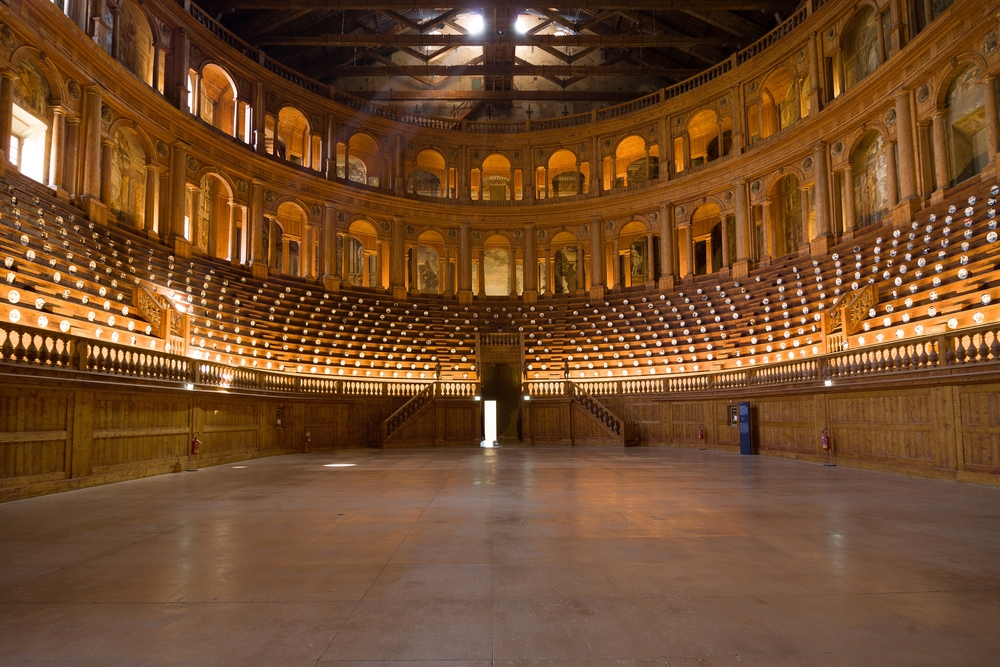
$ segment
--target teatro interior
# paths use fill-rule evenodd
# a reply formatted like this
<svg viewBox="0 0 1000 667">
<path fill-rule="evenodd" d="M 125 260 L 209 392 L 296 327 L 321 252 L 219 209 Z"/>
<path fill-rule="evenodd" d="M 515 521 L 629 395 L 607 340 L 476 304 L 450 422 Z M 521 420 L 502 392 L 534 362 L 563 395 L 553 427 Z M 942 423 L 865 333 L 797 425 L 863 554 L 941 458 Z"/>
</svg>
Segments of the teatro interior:
<svg viewBox="0 0 1000 667">
<path fill-rule="evenodd" d="M 4 0 L 0 5 L 0 655 L 0 664 L 215 665 L 991 665 L 1000 657 L 1000 205 L 1000 2 L 993 0 L 641 0 L 545 5 L 458 0 Z"/>
</svg>

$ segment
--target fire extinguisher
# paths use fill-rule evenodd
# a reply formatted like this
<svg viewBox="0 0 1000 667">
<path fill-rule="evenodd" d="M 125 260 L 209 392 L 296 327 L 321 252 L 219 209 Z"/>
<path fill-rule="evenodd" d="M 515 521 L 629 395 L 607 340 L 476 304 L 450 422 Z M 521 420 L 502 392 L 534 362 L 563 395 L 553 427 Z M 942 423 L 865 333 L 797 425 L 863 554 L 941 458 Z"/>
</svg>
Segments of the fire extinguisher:
<svg viewBox="0 0 1000 667">
<path fill-rule="evenodd" d="M 308 428 L 305 432 L 305 440 L 306 448 L 308 449 L 311 444 L 311 432 Z"/>
<path fill-rule="evenodd" d="M 698 431 L 698 439 L 703 441 L 704 437 L 704 429 L 700 427 Z"/>
<path fill-rule="evenodd" d="M 830 450 L 830 438 L 829 434 L 828 429 L 824 428 L 821 439 L 822 446 L 823 450 Z"/>
<path fill-rule="evenodd" d="M 199 438 L 199 434 L 195 433 L 192 439 L 191 444 L 191 456 L 199 455 L 201 442 Z"/>
</svg>

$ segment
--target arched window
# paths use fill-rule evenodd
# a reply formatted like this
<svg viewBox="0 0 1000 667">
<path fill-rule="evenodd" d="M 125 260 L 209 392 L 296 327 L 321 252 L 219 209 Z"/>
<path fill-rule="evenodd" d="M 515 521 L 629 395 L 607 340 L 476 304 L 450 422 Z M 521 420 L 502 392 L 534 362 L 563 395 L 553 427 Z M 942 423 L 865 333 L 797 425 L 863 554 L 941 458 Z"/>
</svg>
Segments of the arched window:
<svg viewBox="0 0 1000 667">
<path fill-rule="evenodd" d="M 961 182 L 981 173 L 989 160 L 985 103 L 986 89 L 980 84 L 978 67 L 969 64 L 952 81 L 947 94 L 950 173 L 953 178 L 952 184 Z"/>
<path fill-rule="evenodd" d="M 698 275 L 712 273 L 720 270 L 723 264 L 722 232 L 721 225 L 721 213 L 719 207 L 713 203 L 706 203 L 697 208 L 692 215 L 691 229 L 694 255 L 689 261 L 689 267 L 693 267 L 693 273 Z"/>
<path fill-rule="evenodd" d="M 851 162 L 853 183 L 855 222 L 856 226 L 861 227 L 881 221 L 884 215 L 888 213 L 890 205 L 888 186 L 887 148 L 883 143 L 881 135 L 876 131 L 871 131 L 864 136 L 851 156 Z"/>
<path fill-rule="evenodd" d="M 617 276 L 621 286 L 626 287 L 638 286 L 655 279 L 657 266 L 650 266 L 650 242 L 654 247 L 653 260 L 655 264 L 656 239 L 649 233 L 645 225 L 638 221 L 633 221 L 626 224 L 621 230 L 619 236 L 617 264 Z"/>
<path fill-rule="evenodd" d="M 713 161 L 728 154 L 731 147 L 732 139 L 731 117 L 720 119 L 714 110 L 706 109 L 694 115 L 688 123 L 688 137 L 691 167 Z"/>
<path fill-rule="evenodd" d="M 23 59 L 20 63 L 13 91 L 13 106 L 12 131 L 8 155 L 9 161 L 23 174 L 41 183 L 44 183 L 44 175 L 47 137 L 52 121 L 50 86 L 45 76 L 37 65 L 29 59 Z"/>
<path fill-rule="evenodd" d="M 879 40 L 878 22 L 881 18 L 871 7 L 867 6 L 859 11 L 845 27 L 841 43 L 843 62 L 843 74 L 844 90 L 850 90 L 878 68 L 882 61 L 882 49 Z"/>
<path fill-rule="evenodd" d="M 115 131 L 111 167 L 111 200 L 109 204 L 110 211 L 120 224 L 140 229 L 144 227 L 146 173 L 145 166 L 147 158 L 141 144 L 133 131 L 119 128 Z"/>
<path fill-rule="evenodd" d="M 648 147 L 643 139 L 636 135 L 631 135 L 620 142 L 616 149 L 613 164 L 613 178 L 609 184 L 606 173 L 606 187 L 621 187 L 642 182 L 658 176 L 658 152 L 656 146 Z M 605 160 L 606 172 L 610 166 L 610 160 Z"/>
<path fill-rule="evenodd" d="M 777 255 L 782 255 L 798 251 L 803 242 L 803 210 L 801 193 L 797 177 L 792 174 L 788 174 L 776 182 L 771 189 L 769 218 L 771 222 L 771 229 L 774 236 L 774 247 Z"/>
<path fill-rule="evenodd" d="M 583 276 L 581 271 L 583 264 L 583 254 L 576 238 L 569 232 L 560 232 L 553 237 L 552 244 L 553 251 L 552 256 L 551 277 L 552 291 L 557 294 L 568 294 L 584 288 Z"/>
<path fill-rule="evenodd" d="M 501 201 L 517 199 L 521 198 L 520 170 L 513 170 L 509 159 L 501 154 L 492 154 L 483 160 L 481 169 L 471 169 L 471 184 L 472 198 L 487 201 Z"/>
<path fill-rule="evenodd" d="M 282 263 L 277 265 L 278 269 L 284 273 L 295 276 L 304 276 L 309 274 L 309 262 L 311 243 L 306 213 L 299 205 L 292 202 L 282 202 L 277 209 L 277 223 L 282 232 L 280 241 L 281 247 L 277 249 L 281 255 Z"/>
<path fill-rule="evenodd" d="M 411 193 L 430 197 L 453 198 L 456 187 L 453 174 L 454 169 L 448 169 L 443 155 L 434 149 L 426 149 L 419 152 L 414 165 L 407 178 L 407 191 Z"/>
<path fill-rule="evenodd" d="M 376 187 L 380 186 L 380 169 L 382 158 L 378 142 L 370 135 L 366 133 L 357 133 L 352 135 L 346 144 L 338 144 L 338 176 L 345 178 L 350 181 L 370 185 Z M 349 166 L 345 174 L 345 163 Z"/>
<path fill-rule="evenodd" d="M 375 225 L 365 220 L 356 220 L 351 223 L 343 240 L 342 250 L 343 256 L 344 277 L 347 282 L 355 286 L 368 287 L 382 287 L 382 265 L 379 255 L 379 244 Z"/>
<path fill-rule="evenodd" d="M 752 143 L 770 136 L 796 122 L 800 117 L 802 110 L 799 93 L 801 82 L 797 79 L 795 71 L 787 67 L 776 70 L 767 76 L 761 88 L 759 102 L 751 106 L 748 112 L 748 125 Z"/>
<path fill-rule="evenodd" d="M 509 240 L 501 235 L 493 235 L 484 241 L 484 266 L 483 270 L 485 295 L 490 296 L 503 296 L 512 294 L 512 286 L 516 289 L 516 285 L 512 285 L 512 280 L 514 275 L 512 257 Z"/>
<path fill-rule="evenodd" d="M 147 85 L 153 86 L 153 72 L 154 46 L 152 29 L 146 16 L 136 3 L 126 0 L 121 3 L 121 12 L 118 19 L 118 61 Z"/>
<path fill-rule="evenodd" d="M 286 106 L 280 110 L 277 118 L 276 137 L 273 147 L 273 154 L 292 163 L 318 170 L 320 166 L 320 156 L 319 137 L 312 134 L 308 120 L 304 114 L 296 108 Z"/>
<path fill-rule="evenodd" d="M 444 259 L 444 240 L 438 232 L 429 230 L 422 233 L 418 238 L 416 246 L 410 250 L 410 281 L 411 289 L 423 294 L 439 294 L 445 292 Z"/>
<path fill-rule="evenodd" d="M 536 174 L 536 197 L 540 199 L 558 197 L 571 196 L 589 192 L 589 165 L 585 163 L 578 163 L 576 156 L 573 152 L 566 149 L 561 149 L 554 152 L 550 157 L 545 167 L 540 167 Z"/>
<path fill-rule="evenodd" d="M 232 197 L 227 183 L 216 175 L 208 174 L 202 178 L 199 190 L 191 196 L 197 198 L 197 210 L 191 243 L 202 251 L 218 258 L 227 258 L 230 253 L 229 247 Z"/>
<path fill-rule="evenodd" d="M 205 122 L 233 137 L 237 137 L 240 129 L 236 90 L 232 79 L 226 71 L 214 64 L 207 64 L 195 79 L 198 83 L 196 88 L 197 94 L 191 97 L 192 112 Z"/>
</svg>

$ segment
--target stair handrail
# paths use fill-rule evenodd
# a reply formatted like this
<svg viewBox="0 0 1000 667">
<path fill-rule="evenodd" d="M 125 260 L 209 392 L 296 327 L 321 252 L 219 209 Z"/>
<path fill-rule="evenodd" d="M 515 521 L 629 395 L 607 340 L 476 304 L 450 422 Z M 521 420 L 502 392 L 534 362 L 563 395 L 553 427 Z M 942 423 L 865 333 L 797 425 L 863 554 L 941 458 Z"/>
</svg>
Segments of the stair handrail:
<svg viewBox="0 0 1000 667">
<path fill-rule="evenodd" d="M 385 442 L 414 415 L 431 402 L 436 394 L 437 381 L 428 384 L 421 391 L 414 395 L 382 422 L 381 427 L 382 442 Z"/>
<path fill-rule="evenodd" d="M 618 438 L 623 438 L 624 434 L 623 421 L 602 403 L 592 396 L 576 383 L 572 382 L 571 398 L 575 402 L 588 411 L 601 423 Z"/>
</svg>

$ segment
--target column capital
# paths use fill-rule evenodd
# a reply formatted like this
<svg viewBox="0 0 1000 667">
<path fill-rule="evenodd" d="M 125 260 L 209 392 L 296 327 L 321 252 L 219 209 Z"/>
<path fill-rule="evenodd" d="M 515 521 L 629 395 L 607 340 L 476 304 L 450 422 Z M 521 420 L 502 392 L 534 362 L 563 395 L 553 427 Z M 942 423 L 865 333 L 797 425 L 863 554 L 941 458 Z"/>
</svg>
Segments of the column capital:
<svg viewBox="0 0 1000 667">
<path fill-rule="evenodd" d="M 329 202 L 324 202 L 324 208 L 327 210 L 336 210 L 336 204 Z"/>
<path fill-rule="evenodd" d="M 7 80 L 12 81 L 19 78 L 19 74 L 13 69 L 9 67 L 0 68 L 0 78 Z"/>
<path fill-rule="evenodd" d="M 266 181 L 256 177 L 252 177 L 254 178 L 251 178 L 251 184 L 257 186 L 264 187 L 262 186 L 266 185 Z"/>
<path fill-rule="evenodd" d="M 814 152 L 822 151 L 826 150 L 827 145 L 824 141 L 820 140 L 813 143 L 812 148 Z"/>
<path fill-rule="evenodd" d="M 392 218 L 393 222 L 396 223 L 402 224 L 405 222 L 405 218 L 402 216 L 397 215 L 393 215 Z"/>
</svg>

